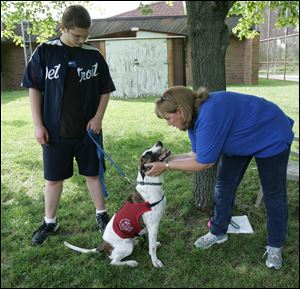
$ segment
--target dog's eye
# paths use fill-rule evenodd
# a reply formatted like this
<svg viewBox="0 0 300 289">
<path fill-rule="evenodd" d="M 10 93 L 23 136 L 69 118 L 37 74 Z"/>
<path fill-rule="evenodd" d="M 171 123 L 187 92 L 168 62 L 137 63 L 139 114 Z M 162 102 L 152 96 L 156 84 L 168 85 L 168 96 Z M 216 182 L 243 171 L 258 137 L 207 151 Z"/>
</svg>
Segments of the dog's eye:
<svg viewBox="0 0 300 289">
<path fill-rule="evenodd" d="M 151 151 L 147 151 L 143 156 L 143 158 L 146 158 L 151 157 L 152 153 Z"/>
<path fill-rule="evenodd" d="M 143 164 L 148 163 L 152 161 L 153 153 L 151 151 L 147 151 L 142 157 L 143 163 L 145 163 Z"/>
</svg>

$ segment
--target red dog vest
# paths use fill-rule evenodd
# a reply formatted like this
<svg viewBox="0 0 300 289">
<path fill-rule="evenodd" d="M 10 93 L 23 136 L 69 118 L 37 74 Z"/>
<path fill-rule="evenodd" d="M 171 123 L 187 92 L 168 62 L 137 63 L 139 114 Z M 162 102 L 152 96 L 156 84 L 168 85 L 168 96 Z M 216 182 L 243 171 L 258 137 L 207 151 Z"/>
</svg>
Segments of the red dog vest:
<svg viewBox="0 0 300 289">
<path fill-rule="evenodd" d="M 124 239 L 129 238 L 133 238 L 138 235 L 141 230 L 142 229 L 140 225 L 139 220 L 142 214 L 148 211 L 151 211 L 151 206 L 149 202 L 137 203 L 126 202 L 122 208 L 117 212 L 114 218 L 113 224 L 113 228 L 116 234 L 120 237 Z"/>
</svg>

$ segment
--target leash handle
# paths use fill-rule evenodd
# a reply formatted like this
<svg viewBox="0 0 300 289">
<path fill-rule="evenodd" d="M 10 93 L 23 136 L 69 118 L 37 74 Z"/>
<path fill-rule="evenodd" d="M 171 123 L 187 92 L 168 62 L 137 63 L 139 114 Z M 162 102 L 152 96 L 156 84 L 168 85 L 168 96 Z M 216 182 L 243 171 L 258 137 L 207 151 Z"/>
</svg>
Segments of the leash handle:
<svg viewBox="0 0 300 289">
<path fill-rule="evenodd" d="M 105 152 L 101 146 L 97 141 L 97 136 L 94 131 L 90 128 L 89 127 L 88 131 L 87 131 L 90 137 L 93 141 L 97 147 L 109 160 L 113 165 L 120 173 L 122 176 L 129 180 L 127 176 L 116 164 L 109 155 Z"/>
</svg>

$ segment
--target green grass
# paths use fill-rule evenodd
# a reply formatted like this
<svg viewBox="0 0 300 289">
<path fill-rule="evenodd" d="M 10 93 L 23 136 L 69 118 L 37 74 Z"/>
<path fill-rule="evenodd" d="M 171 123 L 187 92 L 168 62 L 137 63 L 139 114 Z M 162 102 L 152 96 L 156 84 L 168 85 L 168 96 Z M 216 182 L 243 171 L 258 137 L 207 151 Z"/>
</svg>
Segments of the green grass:
<svg viewBox="0 0 300 289">
<path fill-rule="evenodd" d="M 95 228 L 94 208 L 83 179 L 76 169 L 73 177 L 66 181 L 58 213 L 61 227 L 58 234 L 50 238 L 42 247 L 31 247 L 30 242 L 32 233 L 39 224 L 44 214 L 43 187 L 44 187 L 41 149 L 33 137 L 33 127 L 29 105 L 27 91 L 3 92 L 1 96 L 1 279 L 1 288 L 53 287 L 60 288 L 94 288 L 171 288 L 234 287 L 299 288 L 299 188 L 297 183 L 288 181 L 289 209 L 289 223 L 287 239 L 283 250 L 284 266 L 279 272 L 267 269 L 262 257 L 266 243 L 266 224 L 265 209 L 263 204 L 258 208 L 254 207 L 259 185 L 256 167 L 252 162 L 238 190 L 233 215 L 247 214 L 254 229 L 254 234 L 230 234 L 228 242 L 204 251 L 195 249 L 192 244 L 201 235 L 207 232 L 207 220 L 212 215 L 201 212 L 194 207 L 191 191 L 191 173 L 171 172 L 165 174 L 165 191 L 167 199 L 167 209 L 160 225 L 158 240 L 163 244 L 158 250 L 158 256 L 165 265 L 162 269 L 153 268 L 148 253 L 147 244 L 141 244 L 136 246 L 132 255 L 139 263 L 138 268 L 118 267 L 110 266 L 108 258 L 102 255 L 90 255 L 78 254 L 65 248 L 63 244 L 64 239 L 74 244 L 88 248 L 97 246 L 101 239 Z M 136 178 L 138 157 L 145 148 L 160 140 L 175 154 L 190 151 L 190 145 L 187 135 L 167 126 L 166 122 L 157 118 L 154 113 L 154 98 L 122 100 L 111 99 L 103 125 L 105 150 L 132 180 Z M 299 102 L 298 83 L 283 81 L 261 80 L 258 86 L 229 86 L 227 90 L 251 93 L 263 96 L 279 104 L 285 112 L 295 119 L 295 132 L 299 136 Z M 110 194 L 107 200 L 107 209 L 112 215 L 133 189 L 111 164 L 107 162 L 106 184 Z"/>
</svg>

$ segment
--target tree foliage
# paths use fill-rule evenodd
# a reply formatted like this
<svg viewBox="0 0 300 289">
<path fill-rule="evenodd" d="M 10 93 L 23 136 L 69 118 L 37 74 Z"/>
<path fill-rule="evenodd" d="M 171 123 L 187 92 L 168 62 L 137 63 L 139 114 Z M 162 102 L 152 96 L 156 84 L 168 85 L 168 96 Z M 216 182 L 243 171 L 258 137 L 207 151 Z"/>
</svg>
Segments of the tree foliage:
<svg viewBox="0 0 300 289">
<path fill-rule="evenodd" d="M 86 3 L 90 1 L 1 1 L 1 21 L 4 28 L 1 32 L 1 38 L 12 39 L 15 44 L 23 46 L 23 39 L 19 32 L 18 28 L 22 22 L 29 23 L 28 33 L 36 37 L 36 42 L 40 43 L 45 41 L 57 34 L 57 29 L 62 13 L 67 6 L 74 4 L 83 4 L 79 2 L 82 2 Z"/>
<path fill-rule="evenodd" d="M 94 1 L 1 1 L 1 21 L 4 28 L 1 32 L 1 37 L 12 39 L 16 45 L 23 45 L 23 38 L 18 32 L 17 27 L 24 21 L 31 24 L 28 32 L 36 37 L 36 42 L 41 43 L 57 34 L 57 29 L 62 11 L 68 6 L 72 4 L 81 4 L 85 6 Z M 242 16 L 238 24 L 233 31 L 239 38 L 252 38 L 258 33 L 251 28 L 264 22 L 264 12 L 269 6 L 271 10 L 278 9 L 278 15 L 276 25 L 280 27 L 288 26 L 299 27 L 299 1 L 235 1 L 227 16 L 238 15 Z M 152 11 L 150 6 L 141 2 L 139 9 L 146 15 L 151 15 Z M 166 1 L 171 6 L 173 1 Z"/>
<path fill-rule="evenodd" d="M 236 1 L 228 13 L 228 17 L 235 15 L 241 16 L 238 25 L 233 29 L 233 33 L 240 39 L 245 38 L 253 38 L 259 33 L 252 28 L 264 22 L 265 18 L 264 18 L 266 9 L 277 11 L 277 18 L 275 24 L 277 28 L 288 27 L 296 27 L 299 29 L 299 1 Z"/>
</svg>

